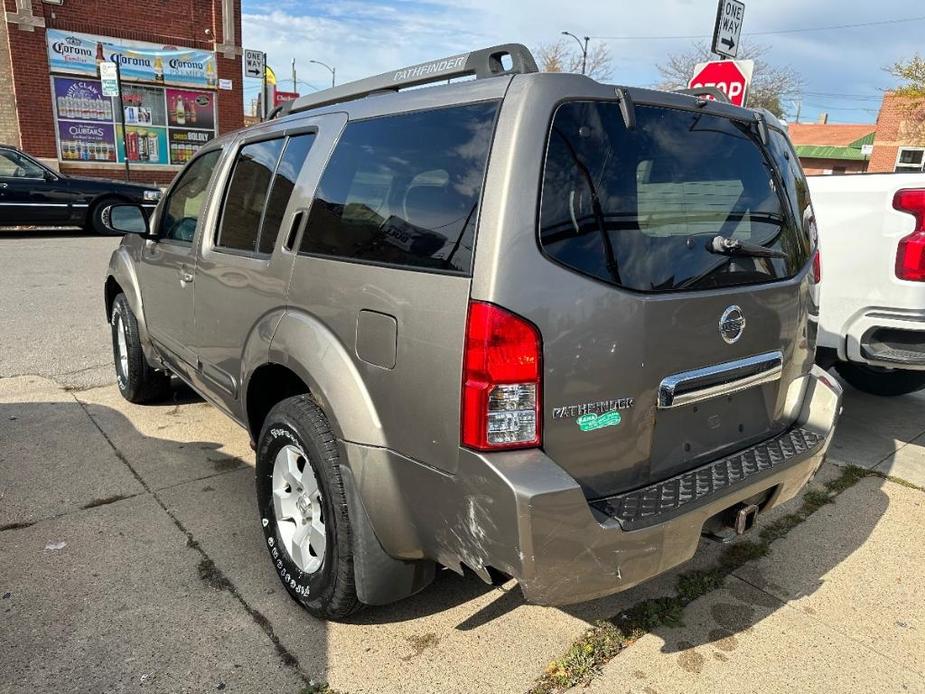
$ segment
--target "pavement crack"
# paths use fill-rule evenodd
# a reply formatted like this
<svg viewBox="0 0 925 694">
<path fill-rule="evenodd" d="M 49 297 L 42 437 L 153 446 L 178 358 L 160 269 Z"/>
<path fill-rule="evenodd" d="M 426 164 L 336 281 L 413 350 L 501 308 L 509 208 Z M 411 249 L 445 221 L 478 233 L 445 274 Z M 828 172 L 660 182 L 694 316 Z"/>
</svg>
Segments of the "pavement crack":
<svg viewBox="0 0 925 694">
<path fill-rule="evenodd" d="M 9 530 L 13 530 L 22 529 L 30 527 L 38 521 L 32 521 L 30 522 L 16 522 L 10 523 L 0 526 L 0 532 Z"/>
<path fill-rule="evenodd" d="M 201 560 L 197 568 L 201 579 L 217 590 L 224 590 L 234 597 L 241 606 L 271 642 L 284 665 L 293 669 L 309 688 L 315 686 L 315 682 L 302 667 L 298 659 L 281 641 L 269 620 L 245 599 L 231 580 L 226 577 L 190 531 L 161 498 L 156 490 L 151 488 L 99 424 L 93 416 L 86 404 L 72 395 L 75 400 L 113 451 L 116 456 L 129 470 L 142 486 L 151 496 L 177 528 L 187 539 L 187 546 L 201 555 Z"/>
<path fill-rule="evenodd" d="M 111 504 L 116 502 L 134 497 L 135 495 L 114 495 L 112 496 L 95 499 L 80 507 L 80 508 L 84 510 L 98 507 Z"/>
</svg>

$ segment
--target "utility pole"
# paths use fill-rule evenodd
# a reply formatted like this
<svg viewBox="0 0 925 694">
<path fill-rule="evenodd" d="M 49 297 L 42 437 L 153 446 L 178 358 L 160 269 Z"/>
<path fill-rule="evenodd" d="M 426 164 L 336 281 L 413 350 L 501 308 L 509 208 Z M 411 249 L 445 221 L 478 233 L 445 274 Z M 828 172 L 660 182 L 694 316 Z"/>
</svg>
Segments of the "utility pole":
<svg viewBox="0 0 925 694">
<path fill-rule="evenodd" d="M 796 107 L 795 121 L 796 125 L 800 123 L 800 120 L 802 101 L 795 101 L 793 102 Z"/>
<path fill-rule="evenodd" d="M 582 61 L 581 74 L 584 75 L 586 74 L 589 37 L 584 35 L 583 41 L 577 36 L 567 31 L 561 31 L 562 35 L 572 36 L 578 43 L 582 52 Z"/>
<path fill-rule="evenodd" d="M 297 91 L 297 81 L 295 60 L 293 57 L 291 64 L 292 89 L 293 93 Z"/>
</svg>

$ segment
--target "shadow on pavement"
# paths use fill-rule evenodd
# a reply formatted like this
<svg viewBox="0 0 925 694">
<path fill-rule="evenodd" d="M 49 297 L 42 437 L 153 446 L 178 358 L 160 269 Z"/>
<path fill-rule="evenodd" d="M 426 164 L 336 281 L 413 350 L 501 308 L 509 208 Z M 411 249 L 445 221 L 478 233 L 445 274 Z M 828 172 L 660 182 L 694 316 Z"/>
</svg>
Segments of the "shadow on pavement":
<svg viewBox="0 0 925 694">
<path fill-rule="evenodd" d="M 20 612 L 8 621 L 6 656 L 33 662 L 53 660 L 72 632 L 79 632 L 111 648 L 118 635 L 139 649 L 151 636 L 149 622 L 113 618 L 112 604 L 129 611 L 134 603 L 132 581 L 149 586 L 153 575 L 168 584 L 179 575 L 185 594 L 162 598 L 175 607 L 159 613 L 157 644 L 176 638 L 178 645 L 161 654 L 163 672 L 205 672 L 228 659 L 231 646 L 214 631 L 223 628 L 208 609 L 194 626 L 186 622 L 183 605 L 210 600 L 215 589 L 233 596 L 249 628 L 259 628 L 286 667 L 280 669 L 304 679 L 326 680 L 330 626 L 314 619 L 295 604 L 281 586 L 265 554 L 254 495 L 252 457 L 245 447 L 246 435 L 185 387 L 174 390 L 168 400 L 156 407 L 108 406 L 120 400 L 109 389 L 77 394 L 80 404 L 62 394 L 62 402 L 0 402 L 0 481 L 6 506 L 46 509 L 28 519 L 81 527 L 87 514 L 114 514 L 125 508 L 119 553 L 107 552 L 116 531 L 103 525 L 75 543 L 70 565 L 51 570 L 55 556 L 39 551 L 38 565 L 17 555 L 19 545 L 2 542 L 29 528 L 0 531 L 5 567 L 1 590 L 20 590 L 28 582 L 35 601 L 48 603 L 41 610 Z M 441 570 L 433 584 L 419 594 L 394 605 L 364 610 L 337 629 L 378 634 L 377 625 L 389 625 L 398 632 L 410 624 L 421 630 L 433 623 L 461 634 L 490 628 L 575 628 L 564 616 L 587 622 L 611 618 L 647 598 L 674 595 L 677 576 L 694 568 L 709 568 L 717 559 L 720 546 L 703 541 L 693 561 L 634 589 L 599 600 L 551 610 L 526 605 L 514 581 L 495 589 L 475 577 Z M 886 495 L 879 489 L 862 513 L 853 514 L 851 524 L 820 524 L 814 557 L 788 567 L 800 595 L 810 595 L 825 583 L 825 575 L 864 544 L 888 504 Z M 669 628 L 654 631 L 665 640 L 664 652 L 683 651 L 700 644 L 717 643 L 749 628 L 783 606 L 771 580 L 752 572 L 749 581 L 754 587 L 714 606 L 713 623 L 680 643 Z M 121 659 L 105 663 L 91 656 L 76 667 L 93 682 L 122 682 Z M 158 505 L 136 522 L 128 506 L 153 497 Z M 78 436 L 74 427 L 89 414 L 95 430 Z M 177 655 L 180 644 L 197 651 L 197 665 Z M 144 599 L 150 604 L 162 599 L 155 584 Z M 774 544 L 768 561 L 789 561 Z M 154 517 L 164 527 L 153 534 L 145 527 Z M 73 601 L 68 609 L 55 609 L 63 594 Z M 551 654 L 543 653 L 536 662 L 537 676 Z M 172 528 L 174 540 L 156 537 Z M 163 553 L 152 552 L 149 543 L 156 542 Z M 20 643 L 14 641 L 20 633 L 32 634 Z M 61 680 L 43 680 L 39 690 Z M 74 421 L 65 432 L 55 425 Z"/>
</svg>

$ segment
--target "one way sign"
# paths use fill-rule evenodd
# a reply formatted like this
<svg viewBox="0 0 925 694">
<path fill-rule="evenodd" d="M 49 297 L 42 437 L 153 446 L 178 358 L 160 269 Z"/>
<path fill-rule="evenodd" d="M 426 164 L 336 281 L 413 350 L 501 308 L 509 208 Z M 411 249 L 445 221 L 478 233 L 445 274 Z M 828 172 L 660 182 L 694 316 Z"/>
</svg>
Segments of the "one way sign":
<svg viewBox="0 0 925 694">
<path fill-rule="evenodd" d="M 712 45 L 712 51 L 717 54 L 729 58 L 736 58 L 739 46 L 739 39 L 743 23 L 745 7 L 744 3 L 737 0 L 719 0 Z"/>
</svg>

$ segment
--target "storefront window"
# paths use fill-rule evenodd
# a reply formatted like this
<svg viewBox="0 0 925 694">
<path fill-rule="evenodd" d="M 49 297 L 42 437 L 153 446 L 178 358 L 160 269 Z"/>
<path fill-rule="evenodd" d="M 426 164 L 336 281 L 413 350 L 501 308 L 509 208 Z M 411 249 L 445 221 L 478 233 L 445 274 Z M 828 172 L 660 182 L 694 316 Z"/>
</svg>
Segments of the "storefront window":
<svg viewBox="0 0 925 694">
<path fill-rule="evenodd" d="M 141 42 L 134 42 L 50 29 L 47 33 L 49 64 L 51 68 L 59 154 L 61 161 L 101 162 L 181 166 L 190 160 L 198 149 L 216 135 L 216 69 L 214 53 L 197 49 L 169 48 Z M 119 113 L 119 100 L 103 96 L 101 83 L 98 79 L 98 63 L 104 61 L 118 61 L 122 75 L 121 102 L 125 125 L 124 136 Z"/>
</svg>

